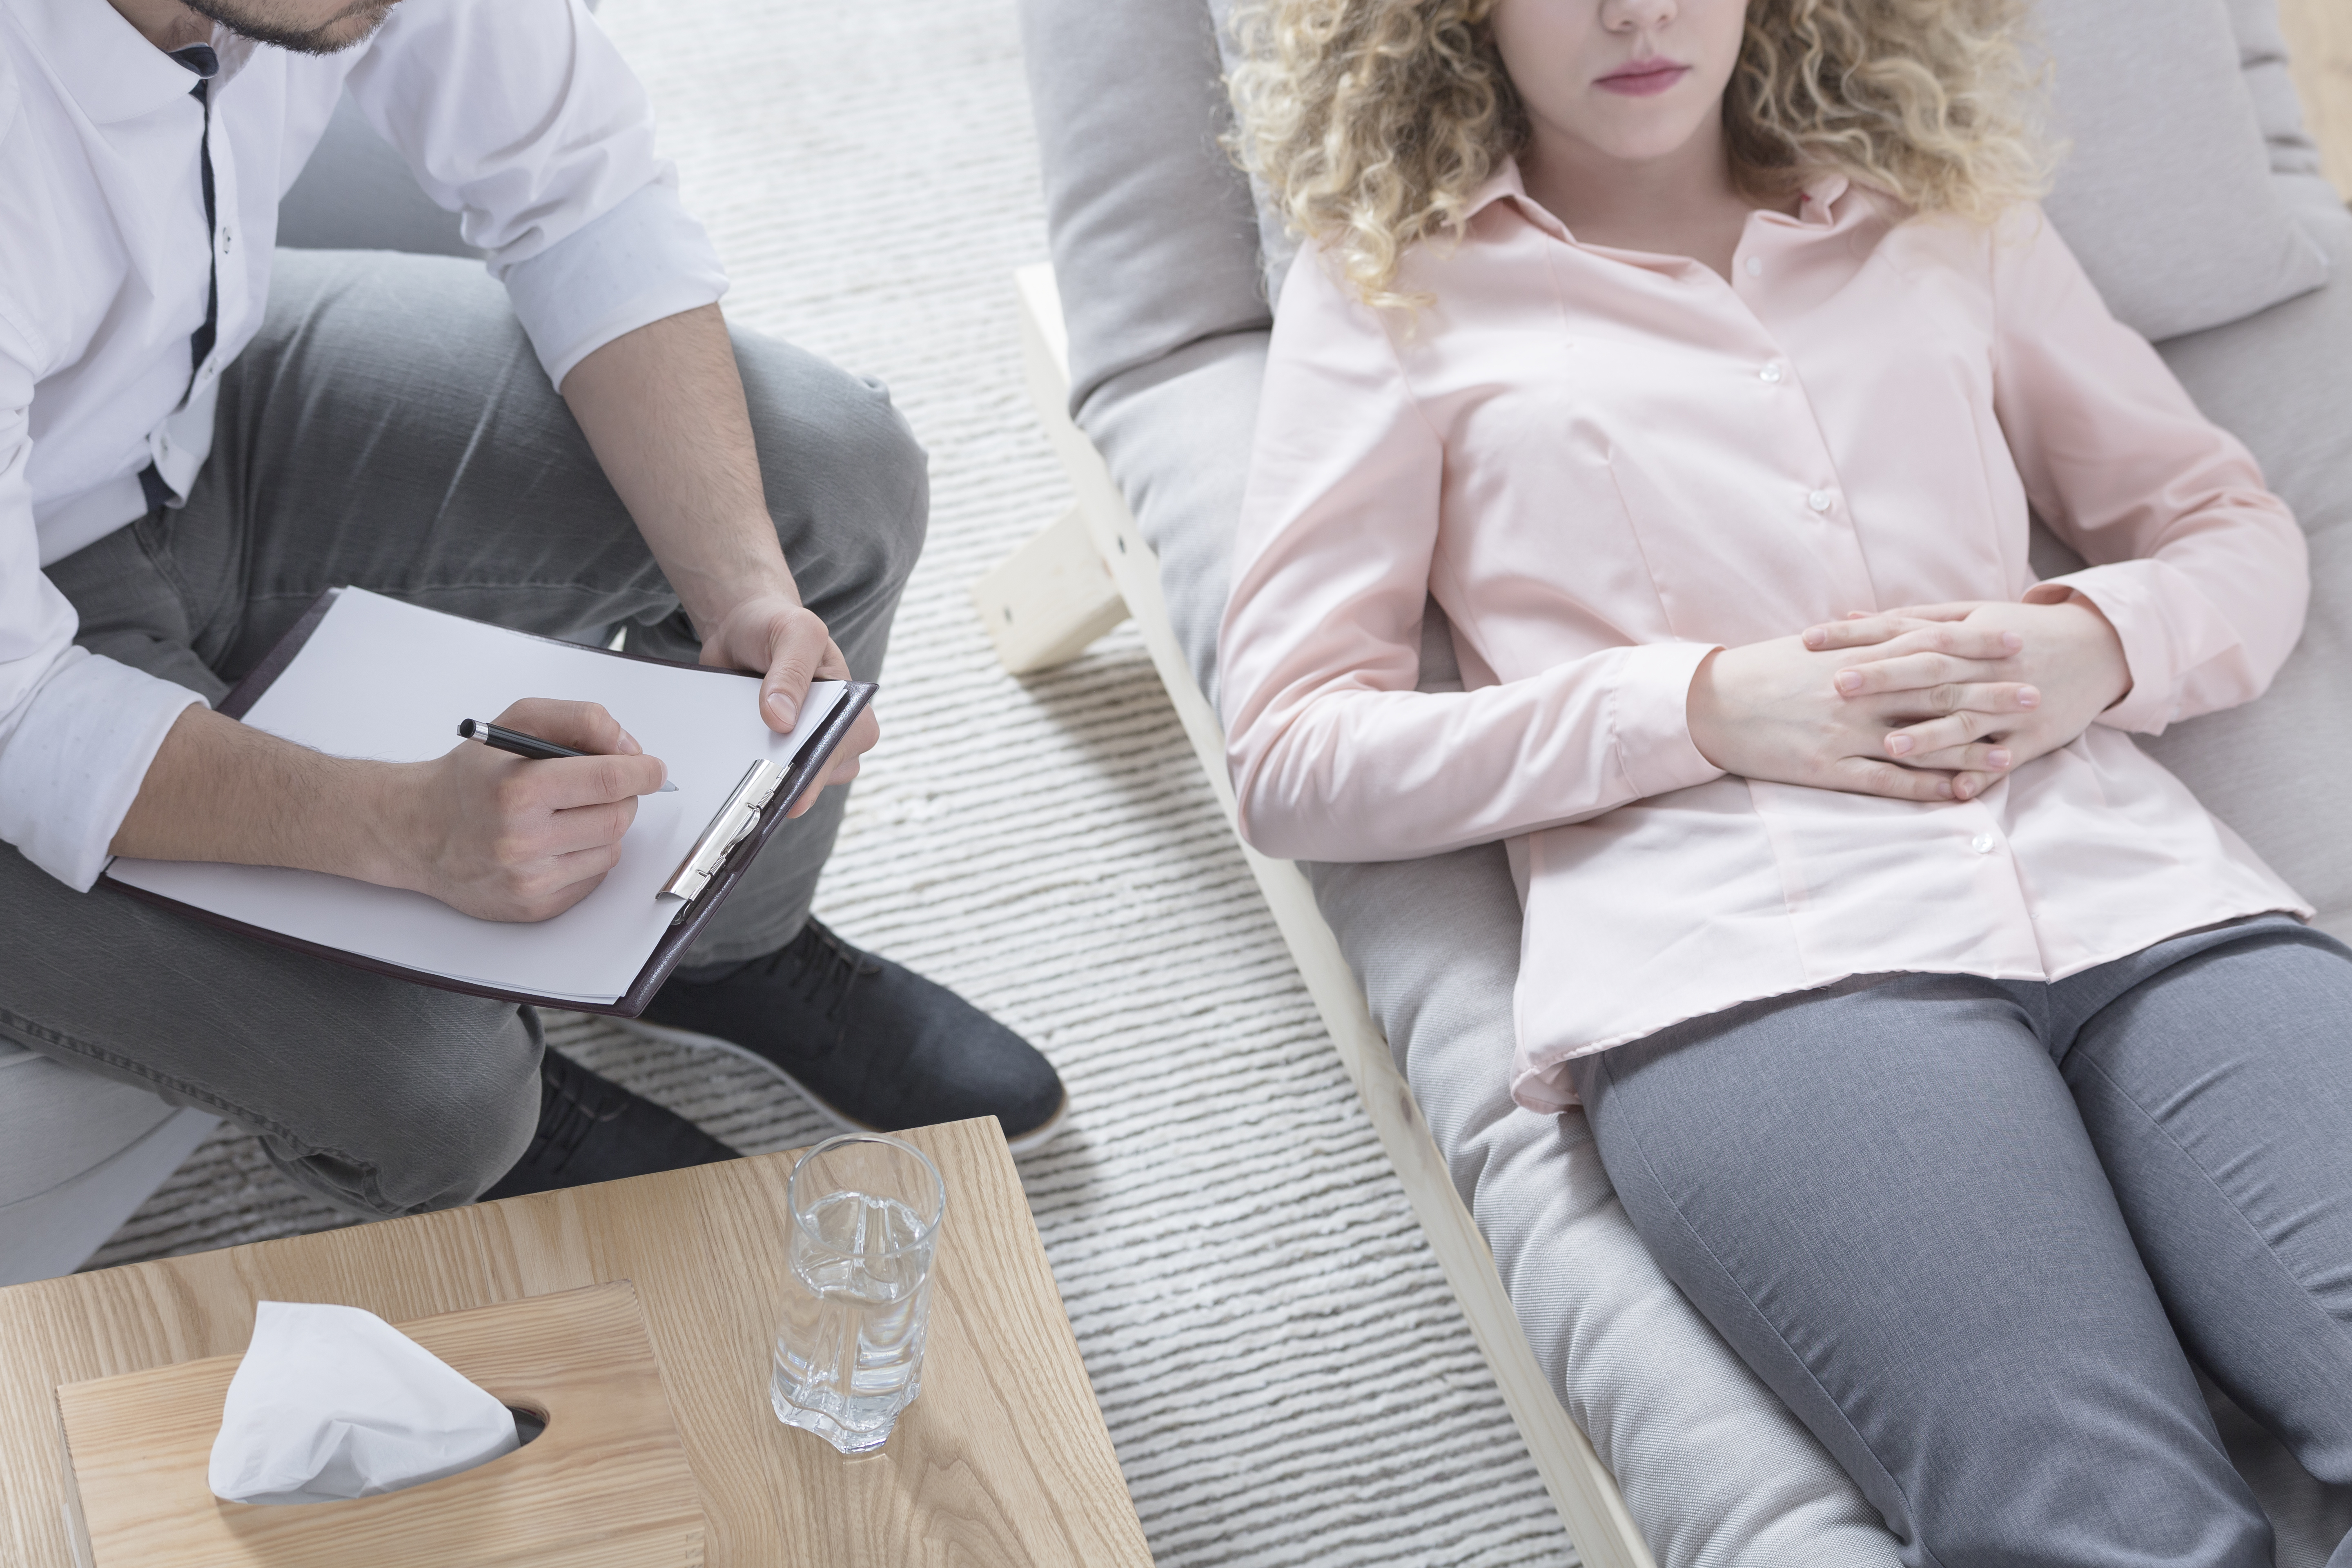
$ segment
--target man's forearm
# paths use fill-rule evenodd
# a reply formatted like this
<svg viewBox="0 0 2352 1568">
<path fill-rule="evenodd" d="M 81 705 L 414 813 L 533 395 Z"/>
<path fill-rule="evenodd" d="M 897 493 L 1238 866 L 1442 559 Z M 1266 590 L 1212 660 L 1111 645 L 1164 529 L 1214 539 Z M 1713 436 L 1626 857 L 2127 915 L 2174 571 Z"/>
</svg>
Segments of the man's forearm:
<svg viewBox="0 0 2352 1568">
<path fill-rule="evenodd" d="M 631 514 L 700 634 L 707 641 L 733 607 L 748 598 L 780 594 L 798 597 L 767 510 L 749 411 L 723 315 L 712 304 L 657 321 L 601 346 L 572 368 L 560 388 L 605 473 Z"/>
<path fill-rule="evenodd" d="M 578 757 L 528 762 L 485 746 L 459 744 L 430 762 L 394 763 L 324 756 L 197 707 L 184 712 L 144 776 L 139 795 L 111 844 L 114 853 L 148 858 L 278 866 L 321 871 L 425 893 L 469 915 L 499 921 L 539 921 L 560 912 L 591 892 L 616 863 L 639 796 L 660 787 L 666 771 L 597 704 L 528 698 L 504 709 L 497 721 L 586 753 Z"/>
<path fill-rule="evenodd" d="M 768 513 L 748 405 L 723 318 L 715 304 L 665 318 L 606 343 L 580 362 L 560 388 L 602 465 L 692 620 L 706 664 L 762 674 L 758 703 L 763 722 L 782 733 L 792 730 L 813 678 L 845 679 L 850 672 L 820 617 L 803 603 Z M 870 710 L 836 754 L 824 782 L 840 783 L 856 773 L 856 756 L 875 743 Z"/>
<path fill-rule="evenodd" d="M 384 880 L 379 832 L 388 765 L 325 756 L 197 706 L 183 711 L 152 763 L 110 848 L 119 854 L 142 858 L 290 867 Z"/>
</svg>

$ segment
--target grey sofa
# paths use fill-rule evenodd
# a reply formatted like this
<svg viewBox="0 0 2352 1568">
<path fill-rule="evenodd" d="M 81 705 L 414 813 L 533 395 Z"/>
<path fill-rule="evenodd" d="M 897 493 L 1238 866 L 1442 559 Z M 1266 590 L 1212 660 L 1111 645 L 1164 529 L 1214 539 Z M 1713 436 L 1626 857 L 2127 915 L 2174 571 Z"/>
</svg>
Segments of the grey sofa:
<svg viewBox="0 0 2352 1568">
<path fill-rule="evenodd" d="M 2154 340 L 2210 415 L 2245 437 L 2310 534 L 2315 593 L 2308 631 L 2271 694 L 2252 706 L 2176 727 L 2150 747 L 2313 900 L 2326 929 L 2352 936 L 2352 220 L 2321 178 L 2286 76 L 2271 0 L 2045 0 L 2041 18 L 2070 153 L 2049 210 L 2121 315 Z M 1502 851 L 1492 846 L 1417 862 L 1305 868 L 1464 1204 L 1475 1218 L 1545 1380 L 1614 1476 L 1642 1542 L 1581 1543 L 1590 1561 L 1893 1565 L 1895 1544 L 1850 1482 L 1658 1273 L 1615 1203 L 1580 1113 L 1545 1119 L 1512 1106 L 1505 1087 L 1521 921 Z M 1214 139 L 1227 123 L 1215 20 L 1202 0 L 1024 0 L 1024 30 L 1068 368 L 1071 414 L 1105 462 L 1160 570 L 1159 592 L 1194 680 L 1213 696 L 1215 639 L 1270 319 L 1268 284 L 1287 253 Z M 2352 1521 L 2352 1497 L 2323 1489 L 2216 1394 L 2223 1434 L 2279 1526 L 2279 1563 L 2319 1563 Z M 1457 679 L 1442 621 L 1433 613 L 1423 646 L 1424 689 Z M 2045 535 L 2035 558 L 2047 573 L 2063 563 Z"/>
</svg>

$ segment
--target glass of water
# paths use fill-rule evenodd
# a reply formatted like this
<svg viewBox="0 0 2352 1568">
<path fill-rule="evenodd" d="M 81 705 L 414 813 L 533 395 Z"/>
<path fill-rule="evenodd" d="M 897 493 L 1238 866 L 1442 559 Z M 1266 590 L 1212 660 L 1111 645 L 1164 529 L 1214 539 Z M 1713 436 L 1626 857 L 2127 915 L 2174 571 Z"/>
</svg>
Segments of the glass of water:
<svg viewBox="0 0 2352 1568">
<path fill-rule="evenodd" d="M 936 1244 L 944 1213 L 944 1187 L 936 1167 L 919 1150 L 879 1134 L 855 1133 L 832 1138 L 810 1149 L 795 1164 L 788 1184 L 790 1286 L 774 1352 L 772 1401 L 780 1420 L 820 1436 L 845 1454 L 869 1451 L 886 1442 L 900 1412 L 918 1396 Z"/>
</svg>

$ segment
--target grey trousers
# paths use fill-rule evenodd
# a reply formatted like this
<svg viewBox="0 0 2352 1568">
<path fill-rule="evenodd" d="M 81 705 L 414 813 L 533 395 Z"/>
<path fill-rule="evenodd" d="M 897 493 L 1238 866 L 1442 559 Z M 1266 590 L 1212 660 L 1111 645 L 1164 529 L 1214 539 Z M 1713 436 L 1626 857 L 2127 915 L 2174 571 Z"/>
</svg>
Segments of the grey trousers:
<svg viewBox="0 0 2352 1568">
<path fill-rule="evenodd" d="M 85 647 L 217 698 L 263 656 L 323 588 L 345 584 L 536 633 L 599 642 L 625 623 L 632 651 L 692 660 L 699 651 L 687 617 L 494 285 L 474 263 L 383 253 L 280 252 L 265 328 L 224 378 L 214 451 L 184 509 L 159 511 L 52 565 L 48 575 L 78 608 Z M 106 884 L 76 894 L 0 846 L 0 1036 L 72 1065 L 135 1083 L 254 1129 L 288 1175 L 351 1212 L 392 1216 L 469 1201 L 520 1156 L 536 1122 L 541 1030 L 532 1010 L 403 984 L 220 931 L 136 901 Z M 923 454 L 881 387 L 771 339 L 736 335 L 771 512 L 807 604 L 825 620 L 856 678 L 877 679 L 897 601 L 922 544 L 929 493 Z M 688 961 L 716 963 L 773 951 L 801 929 L 845 805 L 840 788 L 776 835 Z"/>
<path fill-rule="evenodd" d="M 2352 1480 L 2352 952 L 2282 916 L 2189 933 L 2053 984 L 1929 975 L 1876 976 L 1733 1009 L 1581 1060 L 1574 1075 L 1606 1167 L 1631 1219 L 1666 1273 L 1845 1468 L 1898 1537 L 1906 1563 L 1958 1568 L 2269 1567 L 2272 1531 L 2217 1437 L 2190 1358 L 2326 1482 Z"/>
</svg>

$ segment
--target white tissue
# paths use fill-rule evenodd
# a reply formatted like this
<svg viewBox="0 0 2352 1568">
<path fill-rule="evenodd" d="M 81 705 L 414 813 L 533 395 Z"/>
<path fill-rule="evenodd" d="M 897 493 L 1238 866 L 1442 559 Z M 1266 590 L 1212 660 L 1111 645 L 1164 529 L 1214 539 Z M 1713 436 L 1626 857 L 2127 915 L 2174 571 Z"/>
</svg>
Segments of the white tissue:
<svg viewBox="0 0 2352 1568">
<path fill-rule="evenodd" d="M 217 1498 L 252 1503 L 297 1503 L 376 1495 L 457 1473 L 518 1447 L 512 1413 L 491 1396 L 373 1313 L 345 1306 L 265 1301 L 258 1303 L 254 1335 L 226 1394 L 221 1428 L 210 1455 L 208 1482 Z"/>
</svg>

